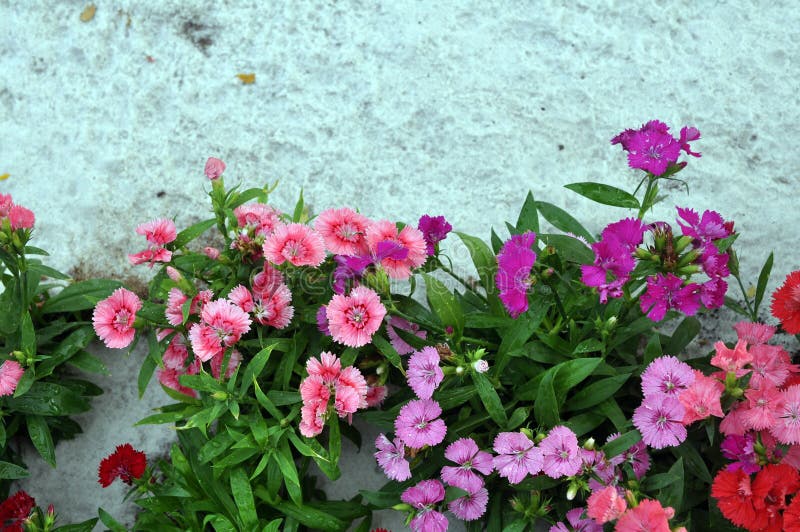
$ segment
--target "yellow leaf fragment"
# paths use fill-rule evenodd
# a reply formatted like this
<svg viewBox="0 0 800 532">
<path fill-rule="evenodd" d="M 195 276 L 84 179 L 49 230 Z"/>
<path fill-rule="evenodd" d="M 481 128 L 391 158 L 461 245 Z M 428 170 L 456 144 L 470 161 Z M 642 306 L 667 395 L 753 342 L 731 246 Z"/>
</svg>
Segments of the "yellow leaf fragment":
<svg viewBox="0 0 800 532">
<path fill-rule="evenodd" d="M 756 287 L 751 285 L 748 289 L 746 293 L 749 299 L 755 297 L 756 293 Z"/>
<path fill-rule="evenodd" d="M 80 20 L 83 22 L 89 22 L 94 18 L 97 7 L 93 4 L 89 4 L 80 14 Z"/>
<path fill-rule="evenodd" d="M 242 83 L 246 85 L 255 83 L 255 73 L 240 73 L 236 75 L 242 82 Z"/>
<path fill-rule="evenodd" d="M 9 178 L 10 176 L 9 172 L 4 174 L 0 174 L 0 181 L 3 181 Z"/>
</svg>

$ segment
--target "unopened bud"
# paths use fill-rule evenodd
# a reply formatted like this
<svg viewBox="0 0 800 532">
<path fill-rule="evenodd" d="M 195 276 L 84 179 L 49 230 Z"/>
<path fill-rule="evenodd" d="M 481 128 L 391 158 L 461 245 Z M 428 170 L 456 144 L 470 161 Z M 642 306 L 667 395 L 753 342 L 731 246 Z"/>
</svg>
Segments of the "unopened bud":
<svg viewBox="0 0 800 532">
<path fill-rule="evenodd" d="M 455 374 L 458 375 L 462 375 L 464 372 L 464 367 L 462 366 L 457 366 L 455 369 Z"/>
<path fill-rule="evenodd" d="M 166 269 L 167 274 L 171 280 L 175 282 L 179 282 L 182 278 L 182 276 L 179 271 L 175 268 L 171 266 L 167 266 Z"/>
<path fill-rule="evenodd" d="M 210 246 L 206 246 L 203 250 L 204 254 L 209 258 L 213 260 L 215 260 L 219 257 L 220 253 L 220 251 L 216 248 Z"/>
<path fill-rule="evenodd" d="M 674 246 L 674 251 L 679 254 L 685 250 L 686 248 L 694 239 L 690 236 L 684 235 L 677 239 Z"/>
<path fill-rule="evenodd" d="M 221 400 L 219 401 L 225 400 L 228 398 L 228 394 L 226 392 L 222 391 L 217 391 L 212 394 L 212 397 L 217 400 Z"/>
<path fill-rule="evenodd" d="M 595 442 L 594 438 L 590 437 L 585 442 L 583 446 L 584 450 L 594 450 L 595 446 Z"/>
<path fill-rule="evenodd" d="M 478 373 L 485 373 L 489 370 L 489 365 L 487 361 L 482 359 L 474 362 L 473 363 L 473 369 Z"/>
<path fill-rule="evenodd" d="M 576 496 L 578 491 L 578 487 L 577 483 L 574 481 L 572 482 L 571 482 L 568 488 L 566 495 L 567 500 L 572 501 L 575 497 Z"/>
</svg>

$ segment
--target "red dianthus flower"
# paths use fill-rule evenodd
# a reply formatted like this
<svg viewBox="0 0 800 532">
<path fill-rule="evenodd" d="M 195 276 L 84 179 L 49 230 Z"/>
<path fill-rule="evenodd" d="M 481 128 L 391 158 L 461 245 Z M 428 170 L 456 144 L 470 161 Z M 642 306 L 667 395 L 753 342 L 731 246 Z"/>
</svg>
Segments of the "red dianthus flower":
<svg viewBox="0 0 800 532">
<path fill-rule="evenodd" d="M 132 485 L 133 479 L 137 479 L 142 477 L 146 468 L 146 456 L 143 452 L 135 450 L 131 444 L 127 443 L 122 445 L 117 446 L 115 452 L 102 460 L 100 464 L 98 472 L 99 476 L 99 482 L 104 488 L 109 486 L 118 476 L 125 484 Z"/>
</svg>

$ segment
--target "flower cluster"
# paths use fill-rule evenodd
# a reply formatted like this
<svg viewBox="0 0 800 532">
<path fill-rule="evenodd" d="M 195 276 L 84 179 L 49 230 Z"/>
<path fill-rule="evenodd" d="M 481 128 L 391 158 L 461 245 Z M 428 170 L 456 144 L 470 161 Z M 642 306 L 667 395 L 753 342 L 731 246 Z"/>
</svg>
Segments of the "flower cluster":
<svg viewBox="0 0 800 532">
<path fill-rule="evenodd" d="M 368 386 L 363 376 L 358 369 L 352 366 L 342 368 L 340 359 L 329 352 L 321 352 L 319 359 L 313 357 L 308 360 L 306 366 L 308 375 L 302 382 L 300 386 L 300 392 L 303 403 L 301 411 L 300 431 L 304 436 L 311 437 L 321 434 L 326 419 L 329 414 L 329 399 L 334 398 L 333 407 L 339 417 L 352 416 L 357 410 L 368 407 L 366 399 Z"/>
<path fill-rule="evenodd" d="M 25 207 L 14 203 L 11 195 L 5 194 L 0 194 L 0 224 L 7 234 L 8 231 L 29 230 L 33 228 L 35 224 L 35 216 L 33 212 Z"/>
</svg>

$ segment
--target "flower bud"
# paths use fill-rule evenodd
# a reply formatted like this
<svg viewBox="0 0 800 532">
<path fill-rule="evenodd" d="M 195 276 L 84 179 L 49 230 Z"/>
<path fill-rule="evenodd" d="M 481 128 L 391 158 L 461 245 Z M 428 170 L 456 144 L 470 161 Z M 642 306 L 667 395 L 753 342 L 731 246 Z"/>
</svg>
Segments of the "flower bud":
<svg viewBox="0 0 800 532">
<path fill-rule="evenodd" d="M 182 278 L 182 276 L 179 271 L 175 268 L 171 266 L 167 266 L 166 269 L 167 274 L 169 278 L 175 282 L 179 282 Z"/>
<path fill-rule="evenodd" d="M 228 394 L 226 392 L 222 391 L 217 391 L 212 394 L 212 397 L 217 400 L 222 401 L 227 399 L 228 398 Z"/>
<path fill-rule="evenodd" d="M 585 442 L 583 446 L 584 450 L 594 450 L 595 446 L 595 441 L 593 437 L 589 437 Z"/>
<path fill-rule="evenodd" d="M 220 251 L 216 248 L 210 246 L 206 246 L 203 250 L 204 254 L 209 258 L 213 260 L 215 260 L 219 257 L 220 253 Z"/>
<path fill-rule="evenodd" d="M 485 373 L 489 370 L 489 365 L 487 361 L 482 359 L 474 362 L 473 363 L 473 369 L 478 373 Z"/>
<path fill-rule="evenodd" d="M 464 367 L 462 366 L 457 366 L 455 369 L 455 374 L 460 376 L 461 375 L 464 373 Z"/>
<path fill-rule="evenodd" d="M 566 495 L 567 500 L 572 501 L 575 497 L 577 494 L 579 485 L 573 480 L 569 485 Z"/>
<path fill-rule="evenodd" d="M 208 179 L 215 181 L 222 175 L 226 167 L 225 163 L 221 160 L 213 157 L 209 157 L 205 165 L 204 172 Z"/>
<path fill-rule="evenodd" d="M 679 254 L 683 252 L 686 248 L 694 239 L 690 236 L 684 235 L 678 238 L 674 246 L 674 251 Z"/>
</svg>

